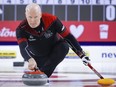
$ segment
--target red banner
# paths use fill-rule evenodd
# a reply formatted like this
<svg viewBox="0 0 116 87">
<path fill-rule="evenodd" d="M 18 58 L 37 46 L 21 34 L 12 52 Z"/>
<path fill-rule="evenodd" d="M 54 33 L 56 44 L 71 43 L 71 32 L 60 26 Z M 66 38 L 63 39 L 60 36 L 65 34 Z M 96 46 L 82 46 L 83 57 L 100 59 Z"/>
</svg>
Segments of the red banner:
<svg viewBox="0 0 116 87">
<path fill-rule="evenodd" d="M 78 41 L 82 41 L 87 42 L 87 41 L 102 42 L 106 41 L 111 42 L 116 42 L 116 31 L 115 26 L 116 28 L 116 22 L 77 22 L 73 21 L 75 22 L 69 21 L 71 22 L 63 22 L 66 27 L 67 25 L 67 27 L 70 31 L 77 39 Z"/>
<path fill-rule="evenodd" d="M 17 25 L 18 27 L 19 22 L 20 21 L 0 21 L 0 41 L 16 41 L 16 32 L 15 32 Z"/>
<path fill-rule="evenodd" d="M 82 41 L 85 42 L 89 41 L 98 42 L 105 42 L 103 41 L 112 42 L 116 42 L 116 32 L 115 28 L 116 26 L 116 22 L 89 22 L 89 21 L 87 22 L 83 21 L 85 22 L 69 21 L 67 22 L 63 21 L 63 23 L 70 31 L 75 37 L 78 41 Z M 16 35 L 15 31 L 17 26 L 19 25 L 20 21 L 0 21 L 0 41 L 16 41 Z"/>
</svg>

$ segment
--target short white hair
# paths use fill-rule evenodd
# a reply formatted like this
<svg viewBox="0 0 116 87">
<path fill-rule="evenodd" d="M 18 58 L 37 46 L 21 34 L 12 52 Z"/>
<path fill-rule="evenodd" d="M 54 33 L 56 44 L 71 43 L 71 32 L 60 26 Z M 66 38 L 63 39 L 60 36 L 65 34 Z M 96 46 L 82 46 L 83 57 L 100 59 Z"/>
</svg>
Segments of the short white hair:
<svg viewBox="0 0 116 87">
<path fill-rule="evenodd" d="M 32 10 L 35 10 L 40 12 L 41 14 L 41 8 L 38 4 L 34 3 L 31 3 L 27 5 L 25 9 L 26 12 L 28 12 Z"/>
</svg>

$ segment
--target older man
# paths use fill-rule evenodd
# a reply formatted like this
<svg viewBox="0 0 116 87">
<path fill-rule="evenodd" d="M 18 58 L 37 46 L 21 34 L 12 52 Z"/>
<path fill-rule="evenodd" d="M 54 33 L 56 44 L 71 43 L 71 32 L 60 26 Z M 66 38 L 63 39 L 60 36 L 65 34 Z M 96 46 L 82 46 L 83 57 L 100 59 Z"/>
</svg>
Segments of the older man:
<svg viewBox="0 0 116 87">
<path fill-rule="evenodd" d="M 24 60 L 29 62 L 28 67 L 28 68 L 32 70 L 36 67 L 40 67 L 38 68 L 45 73 L 48 77 L 50 77 L 56 67 L 65 57 L 69 50 L 69 46 L 67 43 L 67 41 L 71 43 L 76 50 L 77 53 L 80 58 L 82 58 L 83 63 L 86 64 L 89 62 L 89 59 L 85 54 L 77 41 L 74 37 L 69 31 L 61 22 L 56 16 L 46 13 L 42 13 L 40 6 L 37 4 L 33 3 L 28 5 L 27 4 L 25 11 L 26 19 L 22 21 L 18 27 L 17 26 L 16 32 L 17 40 L 19 44 L 20 50 L 20 51 L 24 59 Z"/>
</svg>

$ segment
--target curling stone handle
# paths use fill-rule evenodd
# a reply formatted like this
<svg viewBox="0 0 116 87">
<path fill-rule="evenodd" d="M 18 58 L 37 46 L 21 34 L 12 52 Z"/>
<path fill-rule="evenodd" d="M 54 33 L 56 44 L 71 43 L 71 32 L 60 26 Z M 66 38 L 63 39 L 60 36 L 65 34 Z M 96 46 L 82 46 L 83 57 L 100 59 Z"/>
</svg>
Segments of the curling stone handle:
<svg viewBox="0 0 116 87">
<path fill-rule="evenodd" d="M 40 69 L 37 67 L 34 68 L 35 72 L 36 71 Z"/>
</svg>

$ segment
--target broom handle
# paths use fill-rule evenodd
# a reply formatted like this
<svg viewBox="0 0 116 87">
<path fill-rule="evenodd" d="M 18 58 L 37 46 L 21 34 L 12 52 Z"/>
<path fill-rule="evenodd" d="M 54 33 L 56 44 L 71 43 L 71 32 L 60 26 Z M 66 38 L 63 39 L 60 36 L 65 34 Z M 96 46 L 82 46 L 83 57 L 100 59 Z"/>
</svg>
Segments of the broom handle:
<svg viewBox="0 0 116 87">
<path fill-rule="evenodd" d="M 104 79 L 103 75 L 102 77 L 101 75 L 97 70 L 93 68 L 93 67 L 89 62 L 87 66 L 93 71 L 94 71 L 94 72 L 100 79 Z M 70 41 L 66 40 L 66 41 L 71 49 L 72 49 L 78 56 L 77 51 L 76 49 Z"/>
<path fill-rule="evenodd" d="M 93 71 L 94 71 L 94 72 L 100 79 L 104 79 L 104 77 L 95 69 L 93 67 L 90 63 L 88 63 L 88 67 Z"/>
</svg>

